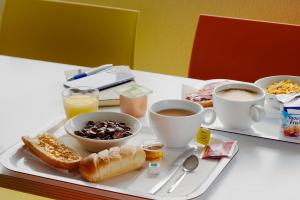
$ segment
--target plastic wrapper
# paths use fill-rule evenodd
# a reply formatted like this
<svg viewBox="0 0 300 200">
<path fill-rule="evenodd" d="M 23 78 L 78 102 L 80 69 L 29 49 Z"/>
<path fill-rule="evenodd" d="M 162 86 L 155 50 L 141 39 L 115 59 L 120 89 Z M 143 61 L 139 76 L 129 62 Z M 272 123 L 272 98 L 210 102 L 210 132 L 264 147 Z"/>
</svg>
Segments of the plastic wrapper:
<svg viewBox="0 0 300 200">
<path fill-rule="evenodd" d="M 208 145 L 204 148 L 202 156 L 203 159 L 220 159 L 224 157 L 231 157 L 236 144 L 236 141 L 226 141 L 222 143 Z"/>
</svg>

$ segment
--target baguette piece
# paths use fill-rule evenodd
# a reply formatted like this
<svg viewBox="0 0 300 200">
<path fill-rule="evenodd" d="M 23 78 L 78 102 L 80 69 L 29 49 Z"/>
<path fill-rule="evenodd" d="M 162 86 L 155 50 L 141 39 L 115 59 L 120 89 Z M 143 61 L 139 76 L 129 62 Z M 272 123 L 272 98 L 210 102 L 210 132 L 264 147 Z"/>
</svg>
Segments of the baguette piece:
<svg viewBox="0 0 300 200">
<path fill-rule="evenodd" d="M 82 177 L 88 181 L 93 182 L 99 182 L 115 176 L 116 176 L 138 169 L 142 167 L 145 161 L 146 155 L 142 148 L 134 146 L 129 145 L 125 145 L 120 147 L 113 147 L 108 150 L 108 149 L 101 151 L 97 154 L 93 153 L 88 156 L 84 158 L 80 161 L 79 170 Z"/>
<path fill-rule="evenodd" d="M 31 138 L 27 136 L 23 136 L 22 139 L 24 143 L 34 155 L 35 155 L 45 162 L 53 166 L 58 168 L 70 170 L 71 169 L 77 169 L 79 166 L 79 161 L 81 160 L 81 156 L 76 152 L 58 141 L 55 137 L 50 134 L 42 134 L 35 138 Z"/>
</svg>

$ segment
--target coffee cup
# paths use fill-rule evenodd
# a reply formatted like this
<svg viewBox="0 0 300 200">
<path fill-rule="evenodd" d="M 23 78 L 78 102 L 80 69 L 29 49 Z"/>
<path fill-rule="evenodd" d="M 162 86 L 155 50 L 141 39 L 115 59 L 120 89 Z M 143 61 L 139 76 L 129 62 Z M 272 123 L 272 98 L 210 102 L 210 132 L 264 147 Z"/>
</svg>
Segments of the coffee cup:
<svg viewBox="0 0 300 200">
<path fill-rule="evenodd" d="M 165 145 L 170 148 L 185 148 L 197 133 L 202 124 L 206 125 L 210 125 L 214 122 L 216 118 L 216 114 L 213 109 L 209 108 L 204 109 L 201 105 L 190 101 L 184 100 L 163 100 L 155 103 L 150 107 L 149 113 L 150 125 L 158 139 Z"/>
<path fill-rule="evenodd" d="M 266 113 L 265 108 L 264 110 L 265 93 L 262 89 L 258 87 L 253 84 L 247 83 L 228 83 L 219 86 L 214 89 L 213 96 L 213 104 L 218 118 L 222 123 L 226 129 L 235 130 L 245 130 L 250 128 L 253 123 L 261 121 L 265 117 Z"/>
</svg>

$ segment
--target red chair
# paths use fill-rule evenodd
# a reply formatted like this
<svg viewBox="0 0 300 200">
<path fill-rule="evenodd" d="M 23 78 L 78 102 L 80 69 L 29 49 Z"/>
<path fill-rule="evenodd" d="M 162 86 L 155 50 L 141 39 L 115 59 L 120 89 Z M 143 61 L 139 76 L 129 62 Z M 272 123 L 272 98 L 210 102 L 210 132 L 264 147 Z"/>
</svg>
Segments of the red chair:
<svg viewBox="0 0 300 200">
<path fill-rule="evenodd" d="M 274 75 L 300 75 L 300 26 L 296 25 L 282 24 L 231 18 L 201 15 L 198 24 L 191 56 L 189 72 L 188 76 L 192 78 L 203 79 L 212 79 L 221 78 L 239 80 L 252 82 L 262 77 Z"/>
</svg>

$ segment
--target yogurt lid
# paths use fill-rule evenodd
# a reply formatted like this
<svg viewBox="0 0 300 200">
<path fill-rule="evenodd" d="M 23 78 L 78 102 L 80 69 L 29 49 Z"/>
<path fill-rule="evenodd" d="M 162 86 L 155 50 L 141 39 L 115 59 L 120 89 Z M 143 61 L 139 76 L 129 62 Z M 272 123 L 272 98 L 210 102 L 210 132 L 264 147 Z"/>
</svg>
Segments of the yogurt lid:
<svg viewBox="0 0 300 200">
<path fill-rule="evenodd" d="M 153 92 L 153 91 L 140 85 L 136 84 L 131 84 L 131 85 L 124 87 L 121 88 L 116 91 L 120 94 L 128 98 L 136 98 L 144 96 L 149 94 Z"/>
</svg>

